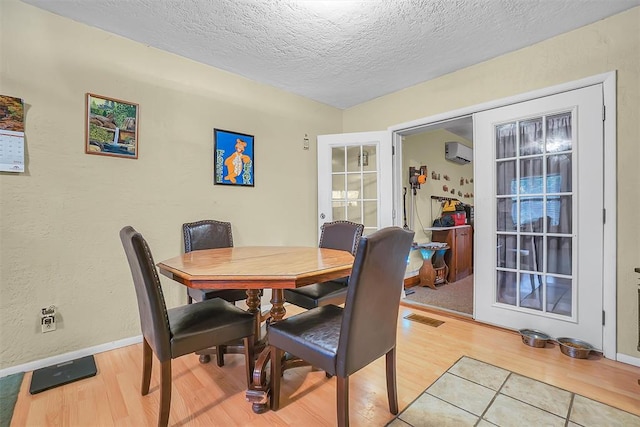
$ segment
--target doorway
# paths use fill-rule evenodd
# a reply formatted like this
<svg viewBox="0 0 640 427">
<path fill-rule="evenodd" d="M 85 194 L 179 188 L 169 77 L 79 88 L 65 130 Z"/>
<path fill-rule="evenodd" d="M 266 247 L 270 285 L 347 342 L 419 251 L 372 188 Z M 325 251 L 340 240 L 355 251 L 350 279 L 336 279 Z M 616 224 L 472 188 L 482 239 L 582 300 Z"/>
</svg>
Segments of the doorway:
<svg viewBox="0 0 640 427">
<path fill-rule="evenodd" d="M 392 208 L 393 181 L 391 177 L 391 163 L 381 159 L 390 159 L 392 155 L 390 136 L 388 131 L 340 134 L 318 135 L 318 238 L 323 223 L 338 220 L 346 220 L 364 224 L 364 236 L 386 226 L 393 225 Z"/>
<path fill-rule="evenodd" d="M 402 137 L 401 161 L 403 197 L 403 226 L 414 231 L 416 245 L 410 253 L 407 277 L 406 303 L 438 309 L 469 317 L 473 315 L 473 255 L 474 164 L 472 160 L 473 140 L 473 120 L 471 114 L 453 119 L 439 122 L 404 133 Z M 424 178 L 416 182 L 414 170 L 424 173 Z M 434 267 L 435 275 L 424 272 L 429 268 Z M 450 226 L 446 221 L 455 221 Z M 445 245 L 444 249 L 434 249 Z"/>
</svg>

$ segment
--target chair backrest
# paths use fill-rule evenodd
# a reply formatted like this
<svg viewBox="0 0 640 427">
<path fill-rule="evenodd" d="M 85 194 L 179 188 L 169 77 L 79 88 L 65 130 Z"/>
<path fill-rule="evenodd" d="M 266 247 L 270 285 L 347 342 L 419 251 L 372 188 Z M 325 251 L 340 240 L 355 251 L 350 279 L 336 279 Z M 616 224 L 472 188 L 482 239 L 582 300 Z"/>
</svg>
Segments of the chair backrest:
<svg viewBox="0 0 640 427">
<path fill-rule="evenodd" d="M 350 375 L 388 352 L 395 347 L 399 306 L 410 247 L 415 233 L 398 227 L 387 227 L 360 239 L 349 282 L 343 314 L 340 337 L 337 352 L 337 375 L 344 376 Z"/>
<path fill-rule="evenodd" d="M 362 236 L 364 228 L 364 225 L 348 221 L 340 220 L 336 221 L 324 223 L 321 228 L 321 233 L 319 247 L 324 248 L 335 249 L 347 251 L 355 256 L 359 241 Z"/>
<path fill-rule="evenodd" d="M 231 223 L 213 220 L 203 220 L 195 222 L 183 224 L 184 246 L 185 253 L 196 250 L 220 248 L 229 247 L 233 247 L 233 243 Z"/>
<path fill-rule="evenodd" d="M 142 333 L 158 358 L 162 362 L 171 359 L 170 338 L 170 332 L 165 301 L 157 272 L 150 249 L 143 236 L 130 226 L 126 226 L 119 233 L 130 268 L 136 292 Z"/>
</svg>

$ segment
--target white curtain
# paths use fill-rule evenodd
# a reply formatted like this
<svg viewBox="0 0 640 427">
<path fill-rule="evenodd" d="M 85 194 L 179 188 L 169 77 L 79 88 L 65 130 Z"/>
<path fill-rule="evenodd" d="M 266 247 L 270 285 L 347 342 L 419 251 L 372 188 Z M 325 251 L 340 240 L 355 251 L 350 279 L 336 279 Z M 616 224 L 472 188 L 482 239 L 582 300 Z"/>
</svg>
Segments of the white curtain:
<svg viewBox="0 0 640 427">
<path fill-rule="evenodd" d="M 520 254 L 520 270 L 543 272 L 543 254 L 547 251 L 547 273 L 571 274 L 572 194 L 558 194 L 572 192 L 572 131 L 571 112 L 557 115 L 504 124 L 496 127 L 497 232 L 508 232 L 497 237 L 498 267 L 515 269 Z M 516 279 L 513 275 L 498 272 L 499 286 L 516 286 L 508 278 Z M 547 236 L 546 250 L 543 246 L 543 233 L 566 234 L 566 237 Z M 518 231 L 525 234 L 520 234 L 520 251 L 518 251 Z M 532 289 L 535 283 L 531 280 Z M 537 282 L 542 283 L 539 276 Z"/>
</svg>

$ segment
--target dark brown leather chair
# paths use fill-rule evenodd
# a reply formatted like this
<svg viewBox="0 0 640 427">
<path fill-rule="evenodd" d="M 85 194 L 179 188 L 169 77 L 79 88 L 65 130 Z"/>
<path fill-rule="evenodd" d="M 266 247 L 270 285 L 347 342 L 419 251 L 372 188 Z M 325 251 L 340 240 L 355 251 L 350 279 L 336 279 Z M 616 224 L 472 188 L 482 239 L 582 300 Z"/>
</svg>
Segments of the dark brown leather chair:
<svg viewBox="0 0 640 427">
<path fill-rule="evenodd" d="M 233 241 L 231 223 L 213 220 L 203 220 L 195 222 L 187 223 L 183 224 L 184 249 L 185 253 L 197 250 L 233 247 Z M 187 288 L 188 300 L 190 304 L 195 300 L 197 302 L 215 298 L 221 298 L 230 302 L 245 300 L 247 297 L 246 291 L 242 289 L 231 289 L 209 290 Z"/>
<path fill-rule="evenodd" d="M 348 394 L 348 377 L 382 356 L 386 355 L 386 377 L 389 408 L 392 414 L 398 414 L 395 359 L 397 320 L 408 255 L 414 232 L 397 227 L 388 227 L 360 239 L 350 279 L 344 308 L 332 305 L 318 307 L 271 324 L 268 330 L 268 339 L 271 346 L 271 408 L 277 410 L 280 404 L 280 384 L 282 373 L 282 360 L 285 352 L 295 355 L 329 374 L 337 377 L 337 412 L 338 426 L 349 425 Z"/>
<path fill-rule="evenodd" d="M 243 338 L 245 347 L 246 380 L 249 387 L 254 364 L 253 346 L 254 342 L 254 316 L 219 298 L 212 299 L 199 303 L 168 309 L 166 307 L 157 270 L 147 243 L 141 234 L 128 225 L 120 231 L 120 236 L 129 264 L 135 288 L 138 304 L 143 341 L 143 369 L 141 391 L 142 395 L 148 394 L 152 369 L 152 351 L 161 364 L 160 393 L 160 404 L 158 420 L 158 426 L 167 426 L 171 400 L 171 360 L 184 355 L 222 343 Z"/>
<path fill-rule="evenodd" d="M 303 308 L 310 309 L 320 306 L 331 304 L 339 305 L 345 302 L 347 292 L 348 276 L 341 279 L 318 283 L 294 289 L 288 289 L 284 290 L 284 295 L 285 301 Z M 342 250 L 350 252 L 355 256 L 359 241 L 363 234 L 364 226 L 350 221 L 335 221 L 322 224 L 319 247 Z"/>
<path fill-rule="evenodd" d="M 197 222 L 183 223 L 183 227 L 184 249 L 185 253 L 198 250 L 233 247 L 233 240 L 231 223 L 214 220 L 202 220 Z M 247 296 L 246 290 L 242 289 L 199 289 L 187 288 L 188 298 L 188 303 L 199 302 L 214 298 L 220 298 L 233 303 L 246 300 Z M 243 347 L 240 342 L 221 345 L 205 350 L 198 352 L 200 363 L 209 363 L 211 358 L 210 354 L 216 354 L 216 366 L 224 367 L 224 354 L 233 353 L 244 353 Z"/>
</svg>

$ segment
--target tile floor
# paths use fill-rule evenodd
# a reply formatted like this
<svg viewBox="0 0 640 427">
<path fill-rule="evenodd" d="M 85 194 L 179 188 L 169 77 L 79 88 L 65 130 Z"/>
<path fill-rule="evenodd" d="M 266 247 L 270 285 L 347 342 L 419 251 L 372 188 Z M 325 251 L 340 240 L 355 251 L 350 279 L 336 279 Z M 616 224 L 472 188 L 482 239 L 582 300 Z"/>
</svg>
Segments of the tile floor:
<svg viewBox="0 0 640 427">
<path fill-rule="evenodd" d="M 502 427 L 543 426 L 559 426 L 563 427 L 592 426 L 623 427 L 640 426 L 640 417 L 567 391 L 464 356 L 393 420 L 386 427 L 469 426 L 498 426 Z"/>
</svg>

